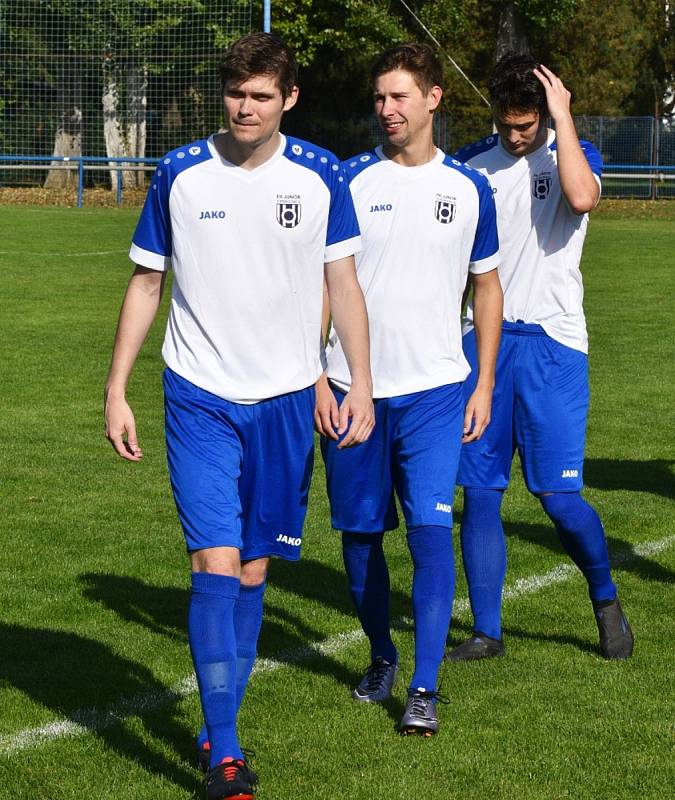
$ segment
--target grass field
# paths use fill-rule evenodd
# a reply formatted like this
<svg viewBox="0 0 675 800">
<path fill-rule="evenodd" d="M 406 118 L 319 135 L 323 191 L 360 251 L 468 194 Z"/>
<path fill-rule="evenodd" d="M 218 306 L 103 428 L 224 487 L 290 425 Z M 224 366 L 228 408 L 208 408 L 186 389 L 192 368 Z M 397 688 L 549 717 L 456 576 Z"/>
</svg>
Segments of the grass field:
<svg viewBox="0 0 675 800">
<path fill-rule="evenodd" d="M 591 350 L 592 402 L 586 463 L 587 496 L 604 519 L 624 606 L 636 632 L 636 653 L 628 663 L 607 663 L 598 656 L 595 627 L 582 578 L 567 563 L 538 503 L 528 496 L 518 469 L 504 504 L 509 553 L 505 629 L 508 657 L 489 664 L 444 666 L 443 689 L 453 702 L 441 708 L 442 732 L 430 741 L 396 736 L 412 659 L 409 599 L 410 570 L 403 535 L 390 534 L 388 544 L 403 677 L 391 702 L 375 709 L 354 703 L 348 696 L 368 658 L 351 613 L 336 535 L 329 530 L 321 464 L 317 463 L 302 563 L 273 563 L 258 665 L 240 718 L 243 744 L 256 750 L 261 800 L 309 800 L 350 796 L 377 800 L 519 798 L 669 798 L 675 796 L 673 645 L 675 638 L 675 510 L 673 503 L 675 352 L 673 213 L 654 220 L 604 213 L 592 220 L 584 261 Z M 3 298 L 0 318 L 3 554 L 0 577 L 0 798 L 10 800 L 176 800 L 201 796 L 201 779 L 192 765 L 192 737 L 201 720 L 185 637 L 188 570 L 164 466 L 159 350 L 164 326 L 157 324 L 139 360 L 129 391 L 146 457 L 138 466 L 117 459 L 103 437 L 101 396 L 119 302 L 131 268 L 125 254 L 138 210 L 4 208 L 0 258 Z M 457 641 L 469 631 L 465 585 L 460 578 L 451 640 Z"/>
</svg>

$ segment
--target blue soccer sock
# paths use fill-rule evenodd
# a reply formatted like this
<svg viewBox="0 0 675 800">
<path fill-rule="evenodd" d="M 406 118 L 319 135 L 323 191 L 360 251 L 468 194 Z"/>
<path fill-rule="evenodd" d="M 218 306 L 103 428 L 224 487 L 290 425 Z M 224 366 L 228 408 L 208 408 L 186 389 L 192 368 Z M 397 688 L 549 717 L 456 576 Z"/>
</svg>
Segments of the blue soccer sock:
<svg viewBox="0 0 675 800">
<path fill-rule="evenodd" d="M 461 548 L 471 607 L 474 619 L 474 630 L 496 639 L 501 639 L 501 615 L 502 593 L 507 561 L 505 539 L 500 514 L 503 491 L 465 487 L 464 492 L 464 506 L 461 528 Z"/>
<path fill-rule="evenodd" d="M 236 671 L 236 690 L 237 710 L 240 708 L 257 654 L 257 644 L 263 617 L 263 601 L 266 585 L 265 581 L 257 585 L 240 585 L 239 594 L 234 611 L 234 623 L 236 639 L 236 652 L 237 656 Z"/>
<path fill-rule="evenodd" d="M 607 545 L 603 527 L 596 511 L 581 497 L 579 492 L 546 494 L 539 497 L 543 508 L 554 524 L 564 549 L 583 573 L 588 583 L 589 595 L 593 601 L 612 600 L 616 597 L 617 591 L 611 575 Z"/>
<path fill-rule="evenodd" d="M 350 592 L 357 614 L 371 647 L 371 658 L 381 657 L 391 663 L 397 663 L 397 652 L 390 635 L 389 601 L 390 584 L 389 574 L 383 549 L 383 533 L 370 534 L 354 533 L 345 531 L 342 536 L 343 556 Z"/>
<path fill-rule="evenodd" d="M 429 691 L 436 690 L 438 674 L 444 653 L 448 630 L 450 625 L 455 584 L 454 563 L 451 528 L 436 526 L 421 526 L 409 530 L 407 538 L 413 564 L 412 601 L 415 630 L 415 669 L 410 686 L 415 689 L 423 688 Z"/>
<path fill-rule="evenodd" d="M 236 734 L 236 646 L 234 622 L 234 606 L 239 593 L 239 578 L 198 572 L 192 574 L 192 589 L 188 620 L 188 637 L 199 688 L 201 702 L 210 744 L 210 763 L 212 767 L 226 757 L 243 758 Z"/>
</svg>

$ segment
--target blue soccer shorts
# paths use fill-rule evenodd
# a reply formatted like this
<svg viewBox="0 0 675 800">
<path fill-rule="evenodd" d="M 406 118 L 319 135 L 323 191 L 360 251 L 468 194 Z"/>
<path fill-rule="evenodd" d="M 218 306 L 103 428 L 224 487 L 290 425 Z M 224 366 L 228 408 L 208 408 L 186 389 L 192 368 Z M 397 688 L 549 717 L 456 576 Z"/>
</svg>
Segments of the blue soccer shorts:
<svg viewBox="0 0 675 800">
<path fill-rule="evenodd" d="M 202 389 L 168 369 L 164 372 L 165 422 L 168 466 L 174 496 L 188 551 L 223 546 L 240 548 L 242 561 L 271 555 L 295 561 L 299 556 L 313 462 L 313 415 L 315 393 L 314 386 L 249 405 L 232 403 Z"/>
<path fill-rule="evenodd" d="M 586 354 L 561 344 L 547 335 L 540 325 L 504 322 L 497 362 L 495 387 L 490 425 L 478 441 L 463 445 L 457 482 L 466 487 L 504 490 L 508 486 L 514 451 L 518 450 L 527 487 L 534 494 L 553 492 L 577 492 L 583 488 L 583 470 L 586 422 L 589 400 L 588 363 Z M 475 388 L 477 377 L 476 334 L 472 331 L 464 335 L 463 350 L 473 372 L 464 384 L 466 401 Z"/>
<path fill-rule="evenodd" d="M 376 425 L 368 441 L 353 447 L 339 450 L 336 441 L 322 437 L 321 447 L 326 467 L 327 488 L 331 507 L 332 526 L 336 529 L 364 533 L 377 533 L 398 528 L 398 521 L 394 493 L 396 492 L 408 528 L 426 525 L 452 527 L 452 507 L 462 434 L 464 406 L 461 383 L 455 383 L 423 391 L 374 401 Z M 344 393 L 333 388 L 338 404 L 344 399 Z"/>
</svg>

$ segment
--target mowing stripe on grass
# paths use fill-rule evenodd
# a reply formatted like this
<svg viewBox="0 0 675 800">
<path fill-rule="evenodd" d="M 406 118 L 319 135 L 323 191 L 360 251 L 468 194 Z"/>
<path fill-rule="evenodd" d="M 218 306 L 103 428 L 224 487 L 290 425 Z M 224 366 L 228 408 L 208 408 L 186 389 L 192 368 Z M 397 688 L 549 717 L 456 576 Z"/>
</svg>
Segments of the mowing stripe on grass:
<svg viewBox="0 0 675 800">
<path fill-rule="evenodd" d="M 68 719 L 57 720 L 47 725 L 28 729 L 0 737 L 0 756 L 10 756 L 28 748 L 34 749 L 58 738 L 81 736 L 108 728 L 128 717 L 137 716 L 169 702 L 179 700 L 196 692 L 197 686 L 194 674 L 182 680 L 170 690 L 144 693 L 125 699 L 103 710 L 92 708 L 75 711 Z M 365 637 L 361 629 L 339 634 L 319 643 L 312 643 L 297 649 L 279 653 L 276 659 L 257 659 L 252 675 L 271 673 L 285 666 L 296 664 L 314 657 L 334 655 Z M 504 599 L 509 600 L 535 593 L 554 584 L 563 582 L 581 574 L 573 564 L 562 563 L 545 573 L 517 580 L 504 591 Z M 675 543 L 675 534 L 656 541 L 636 545 L 629 550 L 617 553 L 612 558 L 613 565 L 620 566 L 638 558 L 653 556 L 663 551 Z M 457 615 L 469 612 L 469 601 L 464 598 L 455 602 L 453 613 Z M 409 620 L 399 619 L 394 624 L 400 627 L 408 625 Z"/>
</svg>

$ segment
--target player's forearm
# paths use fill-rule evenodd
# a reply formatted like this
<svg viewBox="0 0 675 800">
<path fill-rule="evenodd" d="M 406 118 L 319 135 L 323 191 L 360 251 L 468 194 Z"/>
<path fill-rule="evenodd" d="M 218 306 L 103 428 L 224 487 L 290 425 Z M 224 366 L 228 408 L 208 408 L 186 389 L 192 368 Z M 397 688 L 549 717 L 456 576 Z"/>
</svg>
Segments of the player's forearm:
<svg viewBox="0 0 675 800">
<path fill-rule="evenodd" d="M 361 385 L 372 393 L 372 381 L 370 369 L 370 353 L 368 320 L 364 297 L 356 276 L 352 258 L 327 265 L 326 276 L 331 318 L 340 341 L 350 370 L 352 386 Z"/>
<path fill-rule="evenodd" d="M 496 362 L 500 339 L 503 315 L 503 294 L 497 270 L 488 273 L 473 276 L 474 293 L 473 304 L 473 315 L 476 337 L 478 365 L 479 370 L 477 387 L 492 390 L 494 387 Z"/>
<path fill-rule="evenodd" d="M 557 163 L 561 189 L 572 211 L 577 214 L 583 214 L 593 209 L 598 201 L 600 192 L 598 184 L 579 144 L 577 134 L 571 114 L 566 114 L 559 119 L 556 119 L 556 133 Z"/>
<path fill-rule="evenodd" d="M 123 397 L 136 359 L 156 315 L 161 299 L 166 274 L 137 267 L 129 282 L 121 308 L 113 349 L 110 368 L 105 388 L 105 397 Z"/>
</svg>

